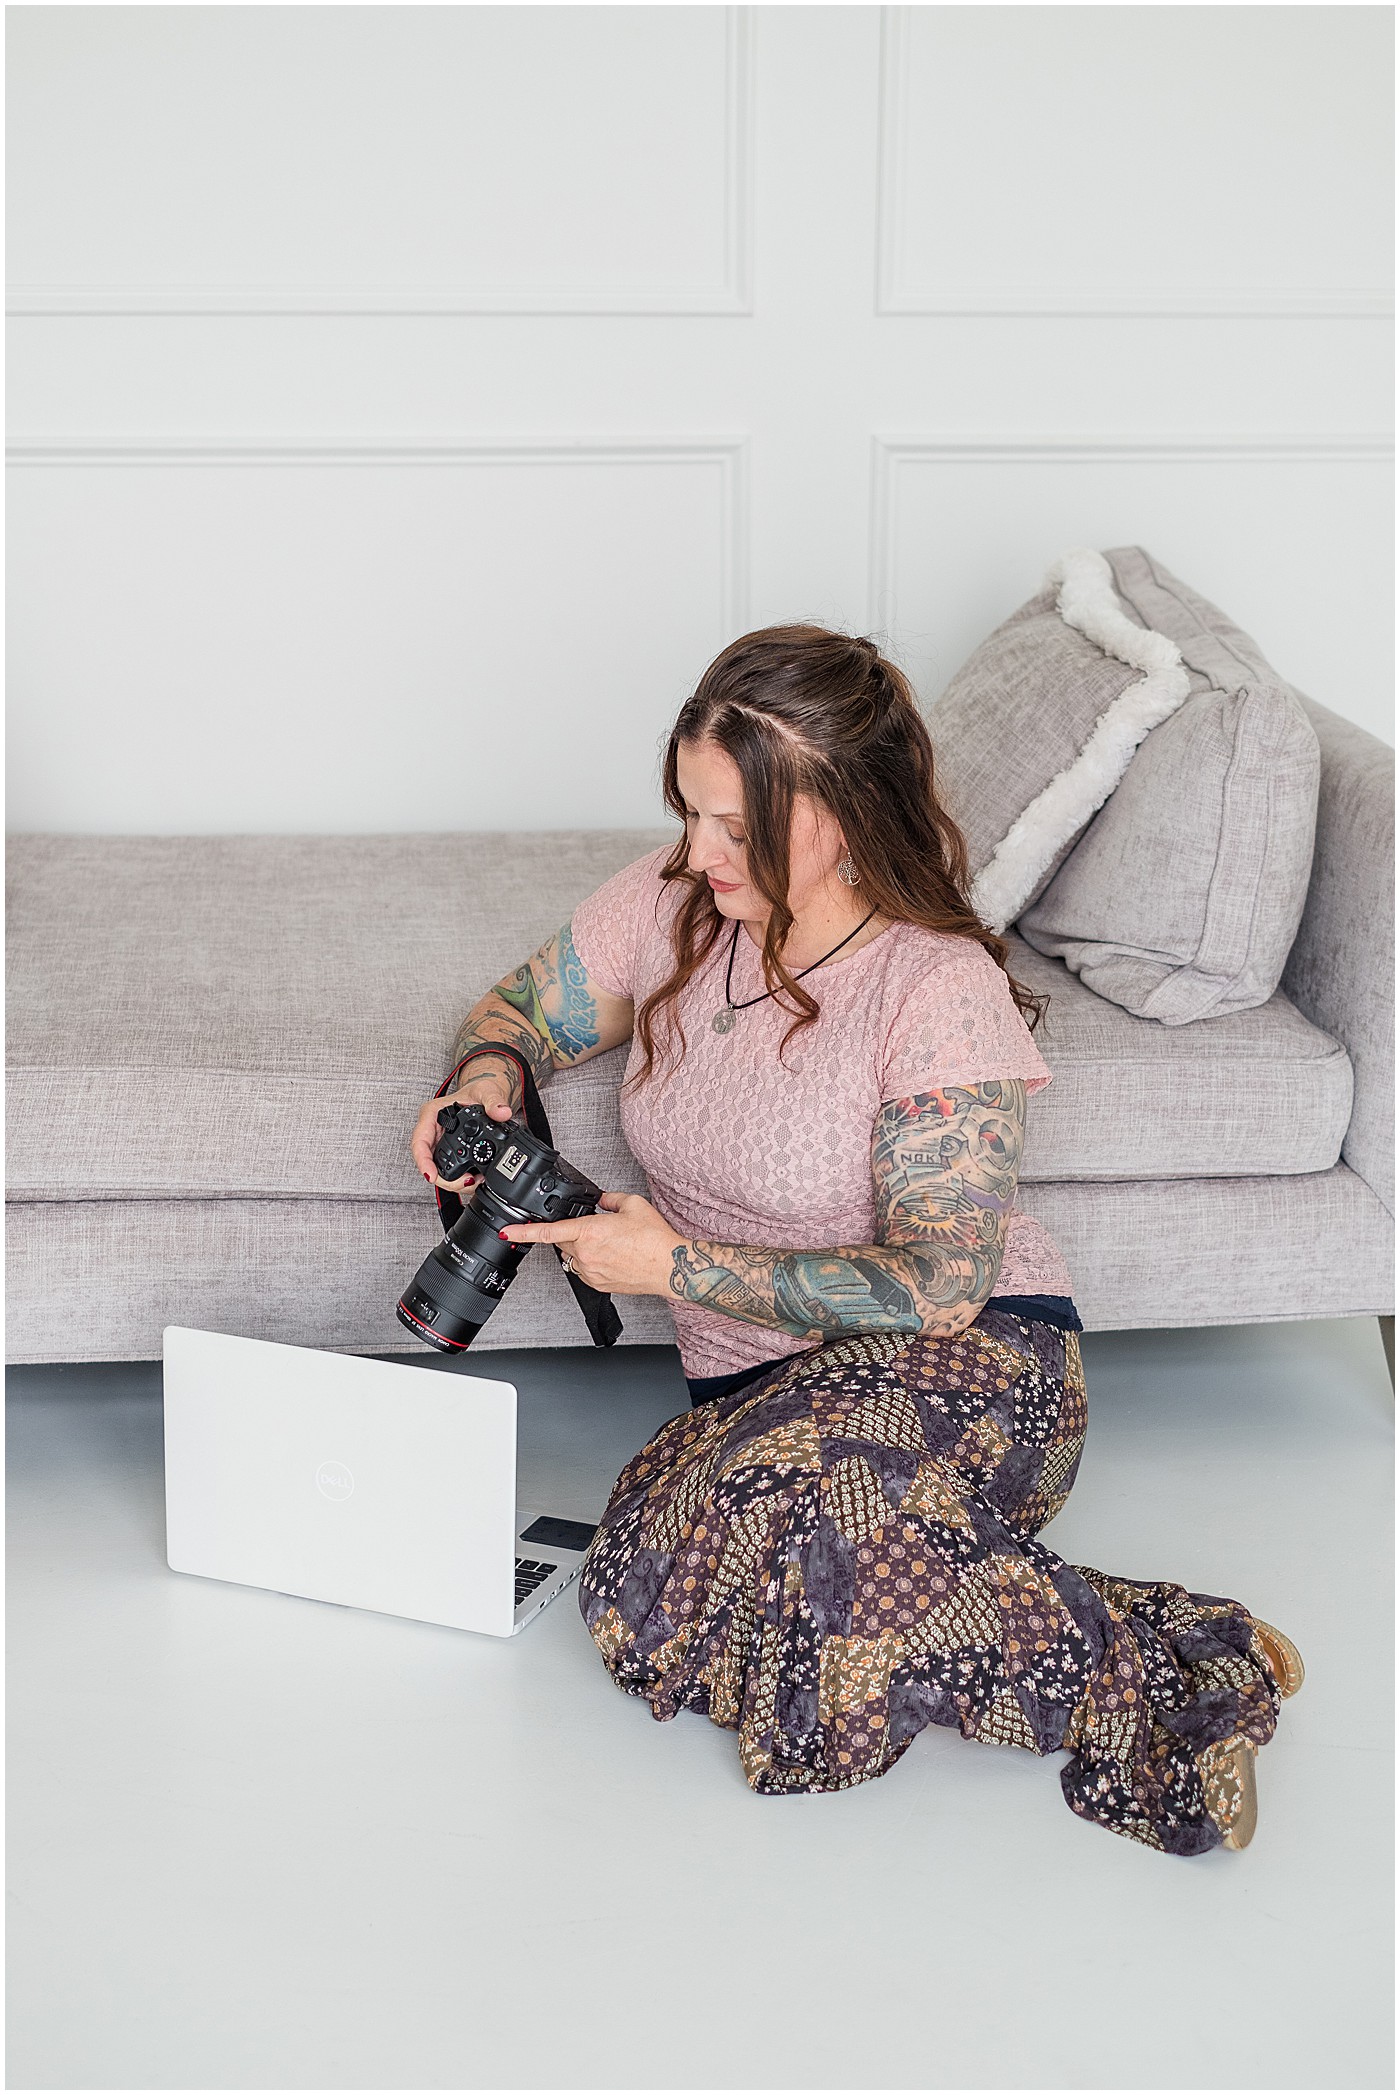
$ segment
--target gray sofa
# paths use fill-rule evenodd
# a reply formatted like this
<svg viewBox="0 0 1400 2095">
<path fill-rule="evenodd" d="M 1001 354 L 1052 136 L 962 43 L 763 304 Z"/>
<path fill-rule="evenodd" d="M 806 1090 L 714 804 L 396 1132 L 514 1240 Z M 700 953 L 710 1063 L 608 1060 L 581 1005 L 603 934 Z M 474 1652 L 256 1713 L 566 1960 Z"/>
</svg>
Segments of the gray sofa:
<svg viewBox="0 0 1400 2095">
<path fill-rule="evenodd" d="M 166 1322 L 358 1352 L 413 1350 L 393 1307 L 436 1236 L 436 1211 L 405 1147 L 419 1105 L 437 1089 L 457 1023 L 482 991 L 537 947 L 609 873 L 674 833 L 652 830 L 431 836 L 142 838 L 24 835 L 9 841 L 8 1358 L 20 1362 L 158 1358 Z M 1259 1007 L 1170 1027 L 1133 1016 L 1009 932 L 1012 971 L 1052 1001 L 1035 1038 L 1058 1080 L 1032 1102 L 1019 1197 L 1064 1249 L 1088 1330 L 1393 1314 L 1392 751 L 1356 726 L 1304 699 L 1322 745 L 1321 793 L 1308 901 L 1280 989 Z M 557 1143 L 605 1188 L 648 1190 L 619 1132 L 617 1097 L 626 1057 L 621 1049 L 555 1077 L 545 1098 Z M 591 1343 L 556 1258 L 531 1255 L 476 1349 Z M 621 1298 L 622 1343 L 672 1343 L 669 1313 L 659 1297 Z"/>
</svg>

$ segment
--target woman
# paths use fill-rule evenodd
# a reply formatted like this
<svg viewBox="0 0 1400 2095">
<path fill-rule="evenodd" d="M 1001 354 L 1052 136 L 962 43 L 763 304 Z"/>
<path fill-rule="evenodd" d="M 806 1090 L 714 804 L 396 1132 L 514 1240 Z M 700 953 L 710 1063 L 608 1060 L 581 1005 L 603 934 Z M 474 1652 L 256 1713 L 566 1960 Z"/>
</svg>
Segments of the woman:
<svg viewBox="0 0 1400 2095">
<path fill-rule="evenodd" d="M 746 1779 L 762 1794 L 842 1789 L 887 1772 L 927 1723 L 1068 1758 L 1059 1775 L 1070 1807 L 1116 1832 L 1178 1855 L 1247 1843 L 1254 1826 L 1253 1760 L 1303 1671 L 1294 1647 L 1236 1601 L 1066 1564 L 1035 1538 L 1066 1502 L 1081 1455 L 1087 1418 L 1077 1315 L 1059 1248 L 1015 1201 L 1028 1098 L 1052 1080 L 1031 1035 L 1043 1005 L 1006 973 L 1007 946 L 970 909 L 965 841 L 938 801 L 933 751 L 909 683 L 869 640 L 799 624 L 751 632 L 721 652 L 678 715 L 664 755 L 664 796 L 686 833 L 605 881 L 542 950 L 480 1000 L 458 1036 L 459 1091 L 502 1118 L 520 1106 L 522 1061 L 537 1079 L 631 1039 L 621 1123 L 653 1197 L 607 1193 L 596 1215 L 507 1229 L 510 1241 L 560 1243 L 583 1280 L 615 1294 L 660 1293 L 671 1307 L 693 1408 L 665 1425 L 618 1478 L 580 1578 L 581 1611 L 615 1681 L 664 1719 L 688 1708 L 736 1730 Z M 431 1183 L 437 1099 L 419 1117 L 413 1153 Z"/>
</svg>

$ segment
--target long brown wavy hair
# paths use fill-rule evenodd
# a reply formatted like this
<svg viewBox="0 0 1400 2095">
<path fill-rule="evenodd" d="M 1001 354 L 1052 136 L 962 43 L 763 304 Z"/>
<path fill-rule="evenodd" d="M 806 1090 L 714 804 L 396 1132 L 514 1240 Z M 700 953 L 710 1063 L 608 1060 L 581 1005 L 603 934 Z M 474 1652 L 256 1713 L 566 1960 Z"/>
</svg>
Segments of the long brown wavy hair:
<svg viewBox="0 0 1400 2095">
<path fill-rule="evenodd" d="M 805 623 L 761 628 L 735 639 L 706 669 L 671 729 L 663 761 L 663 794 L 669 810 L 686 822 L 677 769 L 677 745 L 709 742 L 727 752 L 741 772 L 748 878 L 770 905 L 762 951 L 764 981 L 784 1010 L 783 993 L 795 998 L 799 1013 L 778 1050 L 819 1016 L 821 1005 L 784 966 L 779 951 L 795 920 L 788 906 L 790 829 L 795 794 L 805 793 L 835 816 L 846 839 L 864 905 L 886 917 L 976 941 L 1004 968 L 1015 1004 L 1033 1032 L 1049 1001 L 1015 981 L 1006 966 L 1007 943 L 980 920 L 969 902 L 966 840 L 939 800 L 932 743 L 909 681 L 872 640 Z M 635 1021 L 645 1058 L 631 1081 L 645 1082 L 655 1063 L 654 1020 L 661 1016 L 687 1046 L 676 999 L 732 923 L 718 910 L 706 877 L 688 869 L 689 837 L 684 833 L 660 871 L 661 882 L 682 881 L 689 888 L 673 922 L 674 971 L 641 1005 Z"/>
</svg>

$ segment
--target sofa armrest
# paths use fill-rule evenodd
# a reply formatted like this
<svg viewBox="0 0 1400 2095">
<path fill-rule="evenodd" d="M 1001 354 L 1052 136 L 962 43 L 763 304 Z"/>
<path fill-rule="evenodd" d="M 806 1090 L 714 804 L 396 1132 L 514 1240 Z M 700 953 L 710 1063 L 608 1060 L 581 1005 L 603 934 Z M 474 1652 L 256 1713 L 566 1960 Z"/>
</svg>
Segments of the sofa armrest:
<svg viewBox="0 0 1400 2095">
<path fill-rule="evenodd" d="M 1394 1214 L 1393 1037 L 1394 960 L 1393 941 L 1394 751 L 1378 738 L 1298 692 L 1321 745 L 1321 776 L 1313 863 L 1304 913 L 1282 977 L 1282 989 L 1305 1016 L 1344 1045 L 1354 1069 L 1354 1103 L 1341 1158 Z"/>
</svg>

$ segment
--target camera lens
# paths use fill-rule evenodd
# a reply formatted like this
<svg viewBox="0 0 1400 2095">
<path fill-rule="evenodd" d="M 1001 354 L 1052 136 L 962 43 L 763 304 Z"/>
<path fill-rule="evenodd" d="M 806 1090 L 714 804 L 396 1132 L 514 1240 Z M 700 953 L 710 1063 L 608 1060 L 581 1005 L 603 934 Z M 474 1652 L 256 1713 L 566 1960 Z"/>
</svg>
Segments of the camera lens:
<svg viewBox="0 0 1400 2095">
<path fill-rule="evenodd" d="M 396 1316 L 412 1334 L 441 1352 L 452 1353 L 469 1347 L 482 1325 L 455 1314 L 443 1304 L 435 1301 L 413 1282 L 397 1305 Z"/>
<path fill-rule="evenodd" d="M 445 1354 L 466 1351 L 500 1302 L 532 1246 L 503 1240 L 499 1231 L 506 1224 L 593 1213 L 601 1196 L 597 1187 L 550 1148 L 547 1123 L 542 1133 L 485 1125 L 480 1106 L 444 1108 L 438 1122 L 457 1145 L 449 1152 L 454 1177 L 475 1163 L 483 1172 L 444 1238 L 423 1262 L 395 1308 L 398 1320 L 416 1339 Z M 622 1324 L 607 1301 L 585 1312 L 596 1344 L 613 1344 Z M 441 1171 L 444 1160 L 434 1151 Z"/>
<path fill-rule="evenodd" d="M 414 1335 L 444 1353 L 467 1349 L 500 1300 L 531 1246 L 504 1242 L 471 1206 L 424 1261 L 397 1305 L 396 1316 Z"/>
</svg>

